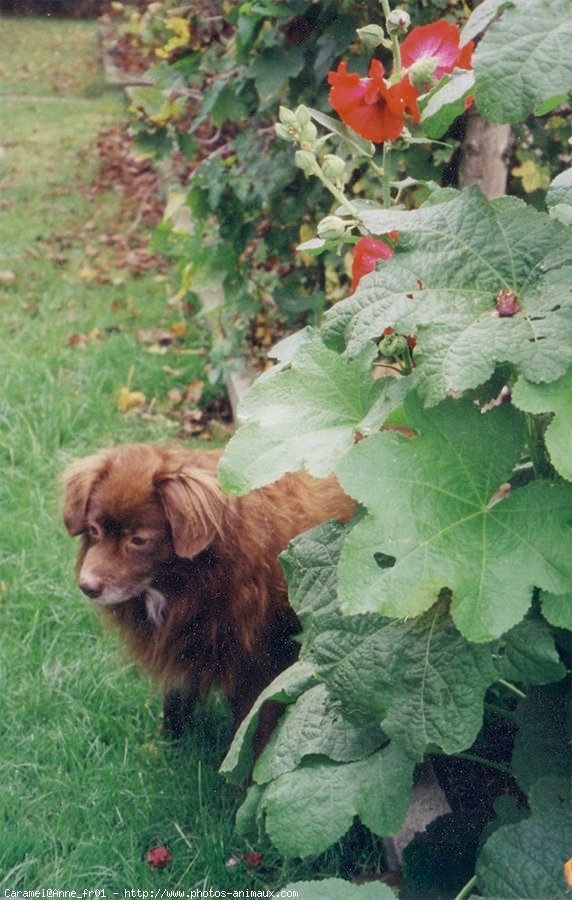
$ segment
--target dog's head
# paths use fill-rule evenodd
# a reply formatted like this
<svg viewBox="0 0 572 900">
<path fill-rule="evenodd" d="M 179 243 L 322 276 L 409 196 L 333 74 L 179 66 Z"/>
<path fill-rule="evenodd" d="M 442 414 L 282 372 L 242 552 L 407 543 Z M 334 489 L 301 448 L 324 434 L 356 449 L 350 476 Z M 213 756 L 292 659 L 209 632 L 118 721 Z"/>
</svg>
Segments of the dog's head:
<svg viewBox="0 0 572 900">
<path fill-rule="evenodd" d="M 83 536 L 77 567 L 79 588 L 89 597 L 105 607 L 120 604 L 138 596 L 151 596 L 161 567 L 176 557 L 192 559 L 210 546 L 222 530 L 226 499 L 218 484 L 212 463 L 200 464 L 200 457 L 194 457 L 180 450 L 166 450 L 144 445 L 129 445 L 96 454 L 73 463 L 64 474 L 65 493 L 63 515 L 68 533 Z"/>
</svg>

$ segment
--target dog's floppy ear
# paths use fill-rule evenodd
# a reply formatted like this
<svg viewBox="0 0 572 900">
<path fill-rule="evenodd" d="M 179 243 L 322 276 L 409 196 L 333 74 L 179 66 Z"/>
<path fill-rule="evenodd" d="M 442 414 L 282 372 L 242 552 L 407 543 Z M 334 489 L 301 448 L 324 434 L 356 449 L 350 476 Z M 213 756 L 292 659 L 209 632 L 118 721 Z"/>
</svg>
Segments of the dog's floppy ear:
<svg viewBox="0 0 572 900">
<path fill-rule="evenodd" d="M 171 529 L 174 548 L 177 555 L 184 558 L 193 558 L 207 548 L 222 531 L 224 514 L 228 499 L 220 488 L 215 474 L 197 467 L 182 465 L 172 470 L 158 473 L 155 478 L 155 485 L 160 494 L 167 520 Z"/>
<path fill-rule="evenodd" d="M 81 534 L 84 530 L 86 522 L 86 514 L 87 506 L 91 492 L 96 481 L 105 471 L 107 456 L 101 453 L 78 460 L 70 465 L 63 474 L 62 479 L 64 487 L 63 519 L 69 534 L 73 536 Z"/>
</svg>

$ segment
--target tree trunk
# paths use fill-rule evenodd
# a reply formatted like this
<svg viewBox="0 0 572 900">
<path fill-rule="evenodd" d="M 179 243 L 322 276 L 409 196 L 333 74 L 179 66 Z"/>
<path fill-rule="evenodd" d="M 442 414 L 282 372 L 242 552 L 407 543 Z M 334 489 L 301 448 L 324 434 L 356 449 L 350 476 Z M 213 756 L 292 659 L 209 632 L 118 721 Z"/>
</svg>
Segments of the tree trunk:
<svg viewBox="0 0 572 900">
<path fill-rule="evenodd" d="M 461 150 L 458 180 L 460 188 L 477 183 L 488 198 L 496 197 L 505 194 L 513 140 L 513 136 L 509 125 L 491 124 L 482 119 L 474 104 L 466 114 L 466 131 Z"/>
</svg>

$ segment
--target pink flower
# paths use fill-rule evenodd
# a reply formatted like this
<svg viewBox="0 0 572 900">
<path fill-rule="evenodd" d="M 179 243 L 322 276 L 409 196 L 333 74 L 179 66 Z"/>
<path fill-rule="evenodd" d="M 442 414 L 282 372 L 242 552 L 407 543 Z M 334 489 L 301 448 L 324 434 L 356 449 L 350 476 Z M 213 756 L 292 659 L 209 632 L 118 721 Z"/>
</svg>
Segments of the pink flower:
<svg viewBox="0 0 572 900">
<path fill-rule="evenodd" d="M 393 250 L 385 242 L 369 236 L 360 239 L 355 246 L 352 264 L 352 290 L 356 290 L 360 280 L 364 275 L 374 270 L 376 263 L 378 259 L 388 260 L 393 254 Z"/>
<path fill-rule="evenodd" d="M 250 866 L 256 867 L 261 865 L 263 861 L 263 853 L 256 851 L 243 853 L 243 858 L 246 864 Z"/>
<path fill-rule="evenodd" d="M 155 868 L 163 868 L 169 864 L 172 860 L 172 856 L 166 846 L 157 846 L 147 853 L 145 858 L 149 865 Z"/>
<path fill-rule="evenodd" d="M 328 82 L 331 86 L 329 101 L 344 123 L 365 139 L 378 143 L 388 140 L 396 140 L 402 132 L 405 122 L 405 114 L 409 113 L 415 122 L 419 122 L 420 116 L 417 104 L 419 93 L 413 86 L 406 75 L 397 84 L 391 84 L 385 80 L 383 66 L 379 60 L 375 59 L 371 61 L 368 77 L 362 79 L 357 73 L 347 73 L 347 63 L 343 60 L 339 65 L 337 71 L 331 71 L 328 75 Z"/>
<path fill-rule="evenodd" d="M 468 42 L 463 48 L 459 48 L 459 28 L 446 20 L 442 19 L 428 25 L 415 28 L 405 39 L 401 46 L 401 61 L 403 66 L 408 69 L 415 63 L 427 59 L 434 59 L 436 64 L 432 74 L 434 79 L 440 80 L 444 74 L 452 72 L 454 68 L 468 69 L 472 67 L 472 54 L 474 46 L 473 41 Z"/>
</svg>

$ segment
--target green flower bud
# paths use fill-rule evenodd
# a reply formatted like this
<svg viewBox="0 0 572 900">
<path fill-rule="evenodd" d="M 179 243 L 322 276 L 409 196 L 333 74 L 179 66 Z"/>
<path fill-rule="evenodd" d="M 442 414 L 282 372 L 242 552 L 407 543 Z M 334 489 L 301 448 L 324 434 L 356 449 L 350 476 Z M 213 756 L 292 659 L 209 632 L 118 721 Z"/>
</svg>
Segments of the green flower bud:
<svg viewBox="0 0 572 900">
<path fill-rule="evenodd" d="M 392 332 L 383 337 L 378 346 L 380 353 L 386 357 L 394 357 L 399 356 L 406 352 L 408 348 L 407 338 Z"/>
<path fill-rule="evenodd" d="M 293 139 L 290 129 L 283 124 L 279 122 L 274 125 L 275 131 L 278 137 L 284 140 L 292 141 Z"/>
<path fill-rule="evenodd" d="M 339 217 L 334 215 L 330 215 L 321 220 L 317 227 L 317 233 L 319 238 L 329 241 L 335 241 L 343 238 L 346 230 L 346 223 Z"/>
<path fill-rule="evenodd" d="M 322 167 L 322 171 L 327 178 L 335 182 L 343 178 L 346 166 L 344 160 L 340 157 L 334 154 L 325 155 Z"/>
<path fill-rule="evenodd" d="M 289 125 L 293 124 L 296 120 L 295 113 L 291 110 L 283 106 L 279 106 L 279 119 L 281 123 L 285 125 Z"/>
<path fill-rule="evenodd" d="M 357 33 L 366 49 L 373 50 L 380 46 L 385 36 L 383 28 L 380 26 L 375 24 L 371 24 L 358 29 L 357 28 Z"/>
<path fill-rule="evenodd" d="M 301 144 L 313 144 L 317 137 L 318 132 L 316 127 L 313 122 L 309 121 L 309 122 L 302 126 L 300 130 L 299 136 L 299 140 Z"/>
<path fill-rule="evenodd" d="M 411 23 L 410 15 L 404 10 L 395 9 L 391 11 L 387 17 L 386 22 L 387 29 L 390 35 L 403 35 L 407 33 Z"/>
<path fill-rule="evenodd" d="M 295 154 L 295 165 L 307 173 L 314 171 L 317 165 L 314 153 L 306 150 L 298 150 Z"/>
<path fill-rule="evenodd" d="M 433 77 L 433 73 L 438 64 L 439 60 L 435 57 L 421 57 L 414 62 L 408 69 L 408 73 L 411 83 L 416 87 L 420 89 L 432 84 L 435 80 Z"/>
<path fill-rule="evenodd" d="M 307 107 L 300 105 L 296 110 L 294 114 L 296 122 L 301 126 L 307 125 L 311 120 L 311 115 Z"/>
</svg>

